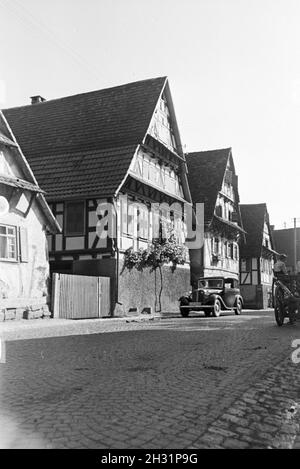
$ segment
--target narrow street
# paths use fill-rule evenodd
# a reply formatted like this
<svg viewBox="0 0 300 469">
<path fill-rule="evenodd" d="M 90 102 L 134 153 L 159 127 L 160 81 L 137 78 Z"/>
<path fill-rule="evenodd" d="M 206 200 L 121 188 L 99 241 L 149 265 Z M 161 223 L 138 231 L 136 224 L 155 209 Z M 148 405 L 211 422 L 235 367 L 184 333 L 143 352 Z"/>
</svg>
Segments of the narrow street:
<svg viewBox="0 0 300 469">
<path fill-rule="evenodd" d="M 200 315 L 184 319 L 172 317 L 155 321 L 124 323 L 124 329 L 96 334 L 11 341 L 6 342 L 6 363 L 0 365 L 1 392 L 0 436 L 2 448 L 165 448 L 299 448 L 300 365 L 291 361 L 292 341 L 300 338 L 300 325 L 277 327 L 272 311 L 255 311 L 238 316 L 227 313 L 219 318 L 205 318 Z"/>
</svg>

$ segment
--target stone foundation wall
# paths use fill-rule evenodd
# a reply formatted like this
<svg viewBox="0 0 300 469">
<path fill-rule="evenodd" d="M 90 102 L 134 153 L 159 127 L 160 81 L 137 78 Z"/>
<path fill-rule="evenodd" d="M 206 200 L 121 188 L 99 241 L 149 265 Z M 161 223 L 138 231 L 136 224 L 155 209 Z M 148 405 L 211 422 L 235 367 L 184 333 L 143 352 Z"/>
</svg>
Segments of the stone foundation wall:
<svg viewBox="0 0 300 469">
<path fill-rule="evenodd" d="M 24 306 L 19 305 L 18 307 L 10 305 L 5 306 L 1 305 L 0 312 L 0 322 L 11 320 L 33 319 L 46 318 L 50 318 L 51 313 L 47 304 L 45 303 L 37 303 L 35 304 L 31 304 Z"/>
<path fill-rule="evenodd" d="M 115 315 L 125 315 L 139 314 L 149 312 L 158 312 L 159 308 L 158 301 L 154 299 L 158 297 L 159 290 L 161 284 L 159 271 L 150 273 L 150 269 L 140 272 L 135 269 L 130 271 L 126 270 L 122 272 L 121 266 L 119 280 L 119 305 L 117 304 L 115 310 Z M 173 274 L 169 266 L 163 266 L 163 288 L 161 300 L 161 310 L 168 312 L 178 311 L 178 299 L 185 292 L 191 289 L 190 284 L 190 272 L 189 265 L 184 266 L 178 266 Z"/>
</svg>

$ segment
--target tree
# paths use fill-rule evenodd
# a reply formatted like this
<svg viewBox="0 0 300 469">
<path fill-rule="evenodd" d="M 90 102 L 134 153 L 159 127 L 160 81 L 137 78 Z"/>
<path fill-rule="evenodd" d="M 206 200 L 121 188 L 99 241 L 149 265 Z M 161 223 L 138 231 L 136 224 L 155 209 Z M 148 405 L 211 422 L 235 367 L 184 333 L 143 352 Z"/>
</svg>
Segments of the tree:
<svg viewBox="0 0 300 469">
<path fill-rule="evenodd" d="M 138 251 L 134 251 L 132 247 L 125 251 L 122 273 L 126 269 L 131 270 L 135 267 L 138 271 L 142 271 L 148 268 L 155 273 L 155 280 L 157 270 L 159 271 L 160 277 L 160 288 L 158 297 L 159 313 L 161 310 L 161 300 L 163 289 L 163 274 L 162 269 L 163 265 L 170 264 L 170 268 L 173 273 L 179 264 L 183 265 L 185 263 L 186 259 L 187 250 L 185 246 L 178 243 L 174 234 L 170 234 L 168 238 L 154 240 L 148 249 L 139 249 Z M 157 295 L 156 280 L 155 283 L 155 312 L 157 305 Z"/>
</svg>

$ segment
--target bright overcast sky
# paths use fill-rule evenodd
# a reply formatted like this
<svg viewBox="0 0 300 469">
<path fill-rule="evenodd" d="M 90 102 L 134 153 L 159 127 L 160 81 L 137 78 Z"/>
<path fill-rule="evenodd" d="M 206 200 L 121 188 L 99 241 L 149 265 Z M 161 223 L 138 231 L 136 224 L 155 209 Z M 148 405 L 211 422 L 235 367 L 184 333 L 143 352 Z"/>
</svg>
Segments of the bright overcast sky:
<svg viewBox="0 0 300 469">
<path fill-rule="evenodd" d="M 232 147 L 239 183 L 241 203 L 267 203 L 272 223 L 282 229 L 285 221 L 291 227 L 293 217 L 300 217 L 298 204 L 300 181 L 300 141 L 299 137 L 300 111 L 300 0 L 0 0 L 0 34 L 1 54 L 0 77 L 0 108 L 29 104 L 29 96 L 39 94 L 48 99 L 99 89 L 142 79 L 167 75 L 169 79 L 182 139 L 187 151 L 205 150 Z"/>
</svg>

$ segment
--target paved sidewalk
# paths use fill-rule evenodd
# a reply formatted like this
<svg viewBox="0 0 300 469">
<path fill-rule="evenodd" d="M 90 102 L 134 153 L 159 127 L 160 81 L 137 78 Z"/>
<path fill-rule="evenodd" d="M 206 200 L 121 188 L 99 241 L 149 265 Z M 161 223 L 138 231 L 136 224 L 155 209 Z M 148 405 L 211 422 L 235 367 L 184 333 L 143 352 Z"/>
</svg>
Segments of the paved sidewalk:
<svg viewBox="0 0 300 469">
<path fill-rule="evenodd" d="M 53 337 L 77 335 L 95 334 L 131 330 L 135 329 L 137 324 L 141 324 L 146 322 L 153 321 L 167 320 L 173 318 L 181 318 L 180 312 L 161 312 L 163 313 L 146 314 L 124 317 L 115 317 L 88 319 L 73 320 L 69 319 L 42 319 L 20 320 L 13 320 L 0 323 L 0 338 L 6 341 L 48 337 Z M 258 315 L 271 310 L 243 310 L 243 314 L 256 314 Z M 191 312 L 189 316 L 192 318 L 200 317 L 202 313 L 196 312 Z M 232 312 L 226 312 L 225 315 L 229 314 L 232 315 Z"/>
<path fill-rule="evenodd" d="M 154 321 L 167 320 L 173 318 L 182 318 L 179 312 L 161 312 L 163 313 L 146 314 L 124 317 L 115 317 L 88 319 L 73 320 L 69 319 L 42 319 L 20 320 L 13 320 L 0 323 L 0 339 L 7 341 L 12 340 L 17 340 L 37 338 L 95 334 L 131 330 L 135 329 L 138 324 L 146 323 L 150 321 Z M 269 310 L 244 310 L 242 314 L 260 314 Z M 189 316 L 192 318 L 200 317 L 202 313 L 196 312 L 191 312 Z M 230 311 L 225 313 L 232 315 Z"/>
<path fill-rule="evenodd" d="M 68 319 L 39 319 L 11 321 L 0 323 L 0 339 L 7 341 L 48 337 L 54 337 L 76 335 L 94 334 L 124 330 L 130 330 L 139 323 L 151 321 L 157 321 L 161 319 L 160 313 L 125 317 L 103 318 L 74 320 Z"/>
<path fill-rule="evenodd" d="M 242 315 L 246 313 L 258 314 L 268 312 L 272 312 L 275 310 L 272 308 L 268 308 L 264 309 L 243 309 L 242 314 Z M 179 310 L 175 312 L 168 312 L 166 311 L 161 313 L 161 317 L 164 319 L 169 318 L 180 318 L 182 317 Z M 189 317 L 198 317 L 202 315 L 203 317 L 203 312 L 190 311 L 188 318 Z M 230 310 L 222 313 L 234 315 L 234 312 L 233 314 Z"/>
</svg>

